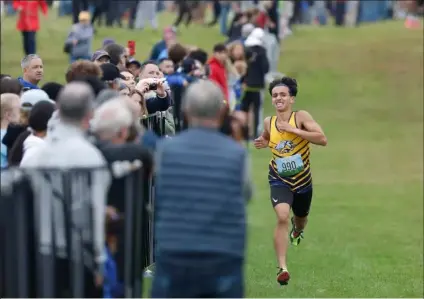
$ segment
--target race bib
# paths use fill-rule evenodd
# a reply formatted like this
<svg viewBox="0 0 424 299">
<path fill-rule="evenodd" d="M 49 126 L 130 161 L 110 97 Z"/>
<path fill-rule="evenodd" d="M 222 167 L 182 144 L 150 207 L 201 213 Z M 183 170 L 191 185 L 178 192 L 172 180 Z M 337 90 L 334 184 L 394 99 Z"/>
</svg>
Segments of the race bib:
<svg viewBox="0 0 424 299">
<path fill-rule="evenodd" d="M 275 159 L 276 164 L 278 173 L 281 177 L 287 177 L 295 175 L 303 171 L 304 167 L 303 161 L 300 154 L 297 154 L 289 157 L 279 158 Z"/>
</svg>

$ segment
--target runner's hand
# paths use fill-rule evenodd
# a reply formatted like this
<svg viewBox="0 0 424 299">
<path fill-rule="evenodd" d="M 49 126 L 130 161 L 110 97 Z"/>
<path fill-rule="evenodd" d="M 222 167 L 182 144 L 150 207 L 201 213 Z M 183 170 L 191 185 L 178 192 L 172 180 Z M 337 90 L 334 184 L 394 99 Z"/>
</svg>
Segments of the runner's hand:
<svg viewBox="0 0 424 299">
<path fill-rule="evenodd" d="M 280 131 L 284 131 L 290 133 L 291 133 L 295 130 L 294 129 L 288 122 L 281 122 L 283 123 L 278 123 L 277 126 Z"/>
<path fill-rule="evenodd" d="M 269 141 L 263 138 L 263 136 L 262 136 L 258 137 L 258 138 L 254 140 L 254 145 L 256 149 L 260 149 L 268 147 L 268 145 Z"/>
</svg>

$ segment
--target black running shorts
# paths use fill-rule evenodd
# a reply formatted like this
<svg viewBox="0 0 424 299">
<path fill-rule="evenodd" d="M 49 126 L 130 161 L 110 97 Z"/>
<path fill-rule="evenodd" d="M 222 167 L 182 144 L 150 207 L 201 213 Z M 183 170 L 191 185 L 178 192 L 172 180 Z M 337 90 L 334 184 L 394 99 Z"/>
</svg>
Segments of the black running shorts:
<svg viewBox="0 0 424 299">
<path fill-rule="evenodd" d="M 290 190 L 289 187 L 283 186 L 270 186 L 271 192 L 271 200 L 273 207 L 281 203 L 287 203 L 292 209 L 294 215 L 298 217 L 304 217 L 308 216 L 311 205 L 312 197 L 312 187 L 304 192 L 300 193 L 295 193 Z"/>
</svg>

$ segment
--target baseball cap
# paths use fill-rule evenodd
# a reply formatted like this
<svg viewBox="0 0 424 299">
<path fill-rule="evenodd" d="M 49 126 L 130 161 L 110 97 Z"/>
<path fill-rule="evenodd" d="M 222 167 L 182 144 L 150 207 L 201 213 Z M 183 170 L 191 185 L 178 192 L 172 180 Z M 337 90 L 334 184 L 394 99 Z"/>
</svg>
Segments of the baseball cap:
<svg viewBox="0 0 424 299">
<path fill-rule="evenodd" d="M 100 66 L 103 72 L 102 81 L 112 81 L 116 79 L 125 79 L 124 76 L 121 75 L 119 70 L 118 67 L 111 63 L 105 63 Z"/>
<path fill-rule="evenodd" d="M 114 44 L 115 42 L 115 40 L 111 38 L 105 38 L 103 41 L 103 45 L 102 43 L 103 48 L 108 45 L 110 44 Z"/>
<path fill-rule="evenodd" d="M 55 105 L 47 101 L 42 100 L 36 103 L 31 110 L 28 120 L 28 124 L 30 128 L 38 132 L 47 130 L 47 126 L 48 122 L 52 116 L 52 115 L 55 110 Z"/>
<path fill-rule="evenodd" d="M 191 72 L 197 68 L 195 60 L 191 58 L 187 58 L 183 60 L 182 65 L 182 72 L 187 74 Z"/>
<path fill-rule="evenodd" d="M 21 107 L 25 110 L 31 110 L 34 105 L 41 101 L 47 101 L 53 104 L 55 104 L 55 102 L 49 98 L 48 94 L 44 91 L 40 89 L 32 89 L 23 93 L 21 97 Z"/>
<path fill-rule="evenodd" d="M 102 50 L 97 50 L 99 51 L 95 51 L 92 56 L 91 61 L 93 61 L 93 62 L 100 59 L 100 58 L 104 57 L 108 57 L 109 61 L 110 60 L 110 56 L 106 51 Z"/>
<path fill-rule="evenodd" d="M 139 68 L 141 67 L 141 63 L 137 60 L 133 58 L 131 58 L 127 64 L 126 66 L 128 67 L 129 66 L 133 64 L 137 66 Z"/>
</svg>

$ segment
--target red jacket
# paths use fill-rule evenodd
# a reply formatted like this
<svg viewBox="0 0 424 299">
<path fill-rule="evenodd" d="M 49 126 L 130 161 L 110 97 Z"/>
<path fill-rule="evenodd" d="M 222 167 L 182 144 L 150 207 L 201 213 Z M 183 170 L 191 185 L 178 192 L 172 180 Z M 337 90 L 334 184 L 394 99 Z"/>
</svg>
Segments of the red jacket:
<svg viewBox="0 0 424 299">
<path fill-rule="evenodd" d="M 210 68 L 210 74 L 209 79 L 214 82 L 218 84 L 222 90 L 224 94 L 228 105 L 229 96 L 228 83 L 225 65 L 223 64 L 218 60 L 214 57 L 212 57 L 209 61 L 208 63 Z"/>
<path fill-rule="evenodd" d="M 39 22 L 38 9 L 40 8 L 45 16 L 47 15 L 48 9 L 47 3 L 43 0 L 23 1 L 13 0 L 13 8 L 16 10 L 20 9 L 19 16 L 17 20 L 17 30 L 22 31 L 38 31 L 40 26 L 39 27 Z"/>
</svg>

